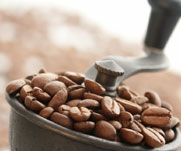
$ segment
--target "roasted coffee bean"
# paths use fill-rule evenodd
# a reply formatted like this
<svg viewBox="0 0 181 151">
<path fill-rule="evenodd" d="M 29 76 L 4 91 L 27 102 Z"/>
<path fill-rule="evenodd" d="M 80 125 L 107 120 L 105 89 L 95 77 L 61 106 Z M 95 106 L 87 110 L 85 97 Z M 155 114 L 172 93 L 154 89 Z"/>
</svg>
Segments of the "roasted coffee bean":
<svg viewBox="0 0 181 151">
<path fill-rule="evenodd" d="M 161 107 L 161 100 L 159 96 L 156 92 L 152 91 L 149 91 L 145 92 L 145 97 L 147 97 L 150 103 L 154 104 L 160 107 Z"/>
<path fill-rule="evenodd" d="M 75 99 L 73 100 L 72 100 L 66 103 L 67 105 L 71 107 L 78 106 L 78 105 L 81 100 L 79 99 Z"/>
<path fill-rule="evenodd" d="M 67 101 L 68 94 L 66 89 L 64 88 L 60 90 L 59 90 L 51 100 L 48 104 L 49 107 L 53 107 L 57 112 L 58 107 L 63 104 Z"/>
<path fill-rule="evenodd" d="M 81 101 L 80 101 L 78 105 L 78 107 L 86 107 L 91 109 L 95 109 L 100 107 L 100 105 L 98 101 L 91 99 L 85 99 Z"/>
<path fill-rule="evenodd" d="M 153 127 L 151 127 L 155 130 L 165 138 L 165 134 L 163 130 L 161 128 Z"/>
<path fill-rule="evenodd" d="M 90 133 L 95 127 L 95 123 L 91 121 L 84 121 L 80 122 L 75 122 L 74 125 L 74 129 L 81 132 L 86 133 Z"/>
<path fill-rule="evenodd" d="M 134 121 L 130 123 L 128 127 L 129 128 L 133 130 L 141 133 L 142 132 L 140 128 L 135 121 Z"/>
<path fill-rule="evenodd" d="M 104 97 L 96 94 L 90 93 L 85 92 L 83 96 L 84 99 L 91 99 L 96 100 L 100 102 L 102 101 L 103 98 Z"/>
<path fill-rule="evenodd" d="M 147 102 L 148 102 L 148 98 L 143 96 L 135 96 L 137 97 L 133 97 L 130 101 L 139 105 L 141 105 Z"/>
<path fill-rule="evenodd" d="M 172 142 L 170 141 L 174 140 L 175 136 L 175 132 L 171 129 L 167 129 L 165 132 L 165 139 L 167 143 Z"/>
<path fill-rule="evenodd" d="M 100 95 L 104 94 L 105 92 L 105 88 L 98 83 L 94 81 L 89 79 L 85 79 L 85 81 L 84 81 L 86 89 L 93 93 Z"/>
<path fill-rule="evenodd" d="M 115 141 L 117 137 L 117 133 L 116 130 L 113 125 L 109 123 L 109 122 L 101 120 L 101 121 L 96 122 L 95 130 L 94 131 L 94 135 L 98 137 L 113 141 Z"/>
<path fill-rule="evenodd" d="M 168 124 L 164 126 L 164 129 L 168 129 L 172 128 L 177 127 L 180 125 L 180 120 L 176 117 L 171 117 L 171 118 Z"/>
<path fill-rule="evenodd" d="M 45 68 L 41 68 L 38 73 L 40 74 L 45 73 L 47 73 L 47 70 Z"/>
<path fill-rule="evenodd" d="M 31 103 L 36 100 L 37 100 L 35 97 L 31 96 L 26 96 L 25 99 L 25 105 L 29 110 L 31 107 Z"/>
<path fill-rule="evenodd" d="M 149 108 L 143 111 L 141 117 L 141 118 L 144 123 L 145 124 L 158 127 L 163 127 L 169 123 L 170 121 L 171 115 L 170 111 L 164 108 L 158 107 L 151 107 L 153 108 Z"/>
<path fill-rule="evenodd" d="M 107 117 L 112 119 L 118 117 L 120 113 L 120 108 L 117 102 L 110 97 L 109 96 L 105 96 L 101 102 L 102 110 L 104 115 Z"/>
<path fill-rule="evenodd" d="M 124 128 L 130 127 L 128 126 L 133 122 L 133 118 L 132 114 L 126 111 L 121 111 L 119 117 L 117 119 L 122 125 L 123 129 Z"/>
<path fill-rule="evenodd" d="M 82 99 L 83 95 L 86 90 L 85 88 L 77 88 L 79 89 L 75 89 L 71 91 L 69 91 L 69 98 L 72 99 Z"/>
<path fill-rule="evenodd" d="M 142 134 L 134 130 L 126 128 L 122 128 L 121 127 L 120 132 L 121 136 L 120 134 L 122 140 L 125 142 L 132 144 L 137 144 L 141 142 L 142 142 L 142 141 L 144 137 Z"/>
<path fill-rule="evenodd" d="M 134 98 L 135 95 L 134 94 L 130 92 L 129 88 L 123 85 L 124 86 L 120 86 L 117 88 L 117 92 L 119 97 L 127 100 L 132 100 L 130 99 Z"/>
<path fill-rule="evenodd" d="M 173 111 L 173 107 L 167 102 L 166 101 L 162 101 L 161 103 L 161 107 L 168 109 L 169 111 Z"/>
<path fill-rule="evenodd" d="M 56 80 L 58 77 L 58 75 L 51 73 L 43 73 L 41 74 L 36 75 L 38 76 L 33 77 L 32 82 L 32 87 L 39 87 L 39 88 L 43 89 L 45 85 L 51 81 Z"/>
<path fill-rule="evenodd" d="M 82 73 L 68 72 L 64 72 L 63 75 L 67 77 L 73 81 L 78 84 L 82 84 L 85 78 L 85 75 L 81 74 Z"/>
<path fill-rule="evenodd" d="M 59 112 L 56 112 L 52 113 L 52 114 L 50 118 L 50 120 L 58 124 L 68 128 L 72 129 L 73 122 L 72 122 L 71 118 L 70 118 L 67 116 L 63 114 L 57 113 Z"/>
<path fill-rule="evenodd" d="M 29 75 L 24 78 L 31 81 L 32 81 L 33 78 L 39 74 L 31 74 L 33 75 Z"/>
<path fill-rule="evenodd" d="M 140 122 L 141 120 L 141 115 L 140 114 L 137 114 L 133 115 L 134 120 L 136 120 Z"/>
<path fill-rule="evenodd" d="M 44 103 L 47 103 L 51 98 L 51 97 L 48 93 L 44 92 L 41 88 L 35 87 L 34 87 L 32 91 L 33 95 L 40 101 Z"/>
<path fill-rule="evenodd" d="M 28 95 L 32 95 L 32 87 L 31 86 L 26 84 L 26 85 L 23 86 L 20 91 L 20 96 L 23 101 L 24 101 L 26 96 Z"/>
<path fill-rule="evenodd" d="M 159 107 L 151 103 L 145 103 L 141 105 L 142 107 L 142 109 L 143 111 L 151 107 Z"/>
<path fill-rule="evenodd" d="M 76 85 L 77 84 L 68 78 L 69 77 L 64 76 L 60 76 L 59 75 L 58 80 L 64 83 L 67 87 L 72 85 Z"/>
<path fill-rule="evenodd" d="M 87 108 L 83 107 L 77 108 L 79 107 L 72 107 L 70 110 L 70 115 L 73 120 L 78 121 L 85 121 L 89 119 L 91 115 L 90 109 L 89 111 Z"/>
<path fill-rule="evenodd" d="M 19 80 L 15 80 L 8 83 L 6 88 L 6 92 L 11 95 L 12 94 L 13 94 L 20 90 L 26 83 L 23 79 L 17 79 Z"/>
<path fill-rule="evenodd" d="M 59 106 L 58 111 L 59 113 L 69 116 L 69 114 L 71 107 L 67 105 L 62 104 L 64 105 Z"/>
<path fill-rule="evenodd" d="M 125 109 L 127 111 L 133 114 L 138 114 L 142 111 L 142 107 L 137 104 L 127 100 L 119 98 L 116 98 L 115 100 L 122 105 Z"/>
<path fill-rule="evenodd" d="M 24 79 L 24 80 L 27 85 L 31 86 L 31 80 L 27 79 Z"/>
<path fill-rule="evenodd" d="M 102 120 L 107 120 L 105 116 L 99 113 L 93 112 L 92 112 L 91 116 L 91 120 L 95 122 Z"/>
<path fill-rule="evenodd" d="M 43 90 L 49 94 L 49 95 L 54 96 L 58 91 L 64 89 L 62 88 L 66 88 L 66 86 L 63 82 L 57 81 L 52 81 L 48 83 L 44 86 Z"/>
<path fill-rule="evenodd" d="M 39 114 L 41 116 L 45 118 L 49 118 L 54 111 L 55 110 L 51 107 L 46 107 L 40 111 Z"/>
<path fill-rule="evenodd" d="M 121 129 L 122 127 L 121 123 L 120 122 L 115 120 L 108 121 L 110 122 L 108 123 L 112 124 L 117 131 Z"/>
</svg>

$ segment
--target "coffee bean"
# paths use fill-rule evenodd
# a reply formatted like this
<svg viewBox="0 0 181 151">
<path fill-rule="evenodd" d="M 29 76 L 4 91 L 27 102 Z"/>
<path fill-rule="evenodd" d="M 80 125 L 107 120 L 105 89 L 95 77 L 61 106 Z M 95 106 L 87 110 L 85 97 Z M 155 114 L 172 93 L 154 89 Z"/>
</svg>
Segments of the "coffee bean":
<svg viewBox="0 0 181 151">
<path fill-rule="evenodd" d="M 71 107 L 78 106 L 79 102 L 82 100 L 79 99 L 76 99 L 72 100 L 66 103 L 66 105 L 70 106 Z"/>
<path fill-rule="evenodd" d="M 74 125 L 74 129 L 81 132 L 85 133 L 89 133 L 94 129 L 95 125 L 95 123 L 91 121 L 83 121 L 81 122 L 75 122 Z"/>
<path fill-rule="evenodd" d="M 140 122 L 141 120 L 141 115 L 140 114 L 137 114 L 133 115 L 134 120 L 136 120 Z"/>
<path fill-rule="evenodd" d="M 167 102 L 166 101 L 162 101 L 161 103 L 161 107 L 168 109 L 169 111 L 173 111 L 173 107 Z"/>
<path fill-rule="evenodd" d="M 39 114 L 41 116 L 47 119 L 48 118 L 49 118 L 54 111 L 55 110 L 51 107 L 46 107 L 40 111 Z"/>
<path fill-rule="evenodd" d="M 26 96 L 28 95 L 32 95 L 32 87 L 31 86 L 26 84 L 26 85 L 23 86 L 20 91 L 20 96 L 23 101 L 24 101 Z"/>
<path fill-rule="evenodd" d="M 38 76 L 33 77 L 32 82 L 32 87 L 38 87 L 42 89 L 43 89 L 44 86 L 51 81 L 56 80 L 58 77 L 58 75 L 51 73 L 43 73 L 41 74 L 36 75 Z"/>
<path fill-rule="evenodd" d="M 131 129 L 125 128 L 121 128 L 120 131 L 121 137 L 123 141 L 131 144 L 137 144 L 141 142 L 142 142 L 142 141 L 144 137 L 141 133 L 138 132 Z"/>
<path fill-rule="evenodd" d="M 93 93 L 89 93 L 85 92 L 83 96 L 84 99 L 91 99 L 96 100 L 100 102 L 102 101 L 103 98 L 104 97 Z"/>
<path fill-rule="evenodd" d="M 129 128 L 133 130 L 141 133 L 142 132 L 138 125 L 137 125 L 135 121 L 134 121 L 130 123 L 128 127 Z"/>
<path fill-rule="evenodd" d="M 47 103 L 51 98 L 51 97 L 48 93 L 44 92 L 41 88 L 35 87 L 34 87 L 32 91 L 33 95 L 40 101 L 44 103 Z"/>
<path fill-rule="evenodd" d="M 38 73 L 40 74 L 45 73 L 47 73 L 47 70 L 45 68 L 41 68 Z"/>
<path fill-rule="evenodd" d="M 57 112 L 56 112 L 52 113 L 52 114 L 50 118 L 50 120 L 62 126 L 72 129 L 73 122 L 72 121 L 68 116 L 61 114 Z"/>
<path fill-rule="evenodd" d="M 117 137 L 116 128 L 115 130 L 114 126 L 111 126 L 113 125 L 109 123 L 109 122 L 101 120 L 101 121 L 96 122 L 96 124 L 94 134 L 95 136 L 109 140 L 114 141 Z"/>
<path fill-rule="evenodd" d="M 110 97 L 109 96 L 105 96 L 102 101 L 101 104 L 102 110 L 105 116 L 112 119 L 118 117 L 120 113 L 120 107 L 119 107 L 117 102 Z"/>
<path fill-rule="evenodd" d="M 85 75 L 84 75 L 80 73 L 70 72 L 66 72 L 62 74 L 67 77 L 73 81 L 78 84 L 82 84 L 85 78 Z"/>
<path fill-rule="evenodd" d="M 112 124 L 117 131 L 121 129 L 122 127 L 121 123 L 115 120 L 108 121 L 110 122 L 108 123 Z"/>
<path fill-rule="evenodd" d="M 31 107 L 31 103 L 36 100 L 37 100 L 35 97 L 31 96 L 26 96 L 25 99 L 25 105 L 29 110 Z"/>
<path fill-rule="evenodd" d="M 178 127 L 180 124 L 180 120 L 176 117 L 171 117 L 171 118 L 168 124 L 163 127 L 165 129 L 170 129 L 176 127 Z"/>
<path fill-rule="evenodd" d="M 36 100 L 34 101 L 32 101 L 30 107 L 31 110 L 36 112 L 40 112 L 42 109 L 46 107 L 45 105 L 40 102 Z"/>
<path fill-rule="evenodd" d="M 48 83 L 44 86 L 43 90 L 49 94 L 49 95 L 53 96 L 60 90 L 64 88 L 66 88 L 66 86 L 63 82 L 57 81 L 52 81 Z"/>
<path fill-rule="evenodd" d="M 93 93 L 100 95 L 104 94 L 105 92 L 105 88 L 98 83 L 94 81 L 89 79 L 85 79 L 85 81 L 84 81 L 86 89 Z"/>
<path fill-rule="evenodd" d="M 95 100 L 91 99 L 85 99 L 81 101 L 80 101 L 78 105 L 78 107 L 86 107 L 92 109 L 99 108 L 100 106 L 99 102 Z"/>
<path fill-rule="evenodd" d="M 58 107 L 63 104 L 67 101 L 68 94 L 66 89 L 64 88 L 60 90 L 54 95 L 54 96 L 48 104 L 49 107 L 53 107 L 55 110 L 56 112 L 58 108 Z"/>
<path fill-rule="evenodd" d="M 134 94 L 130 92 L 129 88 L 125 86 L 120 86 L 117 88 L 117 92 L 119 97 L 127 100 L 132 100 L 130 99 L 134 98 L 135 95 Z"/>
<path fill-rule="evenodd" d="M 141 105 L 147 102 L 148 102 L 148 98 L 147 98 L 143 96 L 135 96 L 137 97 L 133 97 L 130 101 L 139 105 Z"/>
<path fill-rule="evenodd" d="M 165 134 L 163 130 L 161 128 L 153 127 L 151 127 L 155 130 L 165 138 Z"/>
<path fill-rule="evenodd" d="M 93 112 L 92 112 L 91 116 L 91 120 L 95 122 L 102 120 L 107 120 L 105 116 L 99 113 Z"/>
<path fill-rule="evenodd" d="M 167 143 L 172 142 L 170 141 L 174 140 L 175 136 L 175 132 L 171 129 L 167 129 L 165 132 L 165 139 Z"/>
<path fill-rule="evenodd" d="M 141 117 L 141 118 L 144 123 L 145 124 L 158 127 L 163 127 L 169 123 L 170 121 L 171 115 L 170 111 L 164 108 L 158 107 L 151 107 L 153 108 L 149 108 L 143 111 Z"/>
<path fill-rule="evenodd" d="M 8 83 L 6 88 L 6 92 L 11 95 L 12 94 L 13 94 L 20 90 L 26 83 L 23 79 L 17 79 L 19 80 L 15 80 Z"/>
<path fill-rule="evenodd" d="M 161 100 L 159 96 L 156 92 L 152 91 L 149 91 L 145 92 L 145 97 L 147 97 L 150 103 L 154 104 L 160 107 L 161 107 Z"/>
<path fill-rule="evenodd" d="M 69 116 L 69 114 L 71 107 L 67 105 L 62 104 L 64 105 L 59 106 L 58 111 L 59 113 Z"/>
<path fill-rule="evenodd" d="M 31 86 L 31 80 L 25 79 L 24 78 L 25 83 L 30 86 Z"/>
<path fill-rule="evenodd" d="M 117 119 L 122 125 L 123 128 L 127 127 L 126 128 L 133 122 L 133 118 L 132 114 L 126 111 L 121 111 L 119 117 Z"/>
<path fill-rule="evenodd" d="M 126 110 L 131 113 L 134 114 L 138 114 L 142 111 L 142 107 L 137 104 L 127 100 L 119 98 L 116 98 L 115 100 L 122 105 L 125 109 Z"/>
<path fill-rule="evenodd" d="M 72 107 L 70 110 L 70 115 L 73 120 L 78 121 L 85 121 L 89 119 L 91 115 L 91 113 L 87 108 L 83 107 L 77 108 L 79 107 Z"/>
<path fill-rule="evenodd" d="M 33 75 L 29 75 L 24 78 L 27 80 L 33 81 L 32 80 L 33 78 L 39 74 L 31 74 Z"/>
<path fill-rule="evenodd" d="M 143 111 L 151 107 L 159 107 L 151 103 L 145 103 L 141 105 L 142 109 L 142 111 Z"/>
<path fill-rule="evenodd" d="M 58 80 L 64 83 L 67 87 L 72 85 L 76 85 L 77 84 L 65 76 L 60 76 L 59 75 Z"/>
<path fill-rule="evenodd" d="M 82 99 L 83 95 L 86 90 L 85 88 L 77 88 L 79 89 L 75 89 L 71 91 L 69 91 L 69 98 L 72 99 Z"/>
</svg>

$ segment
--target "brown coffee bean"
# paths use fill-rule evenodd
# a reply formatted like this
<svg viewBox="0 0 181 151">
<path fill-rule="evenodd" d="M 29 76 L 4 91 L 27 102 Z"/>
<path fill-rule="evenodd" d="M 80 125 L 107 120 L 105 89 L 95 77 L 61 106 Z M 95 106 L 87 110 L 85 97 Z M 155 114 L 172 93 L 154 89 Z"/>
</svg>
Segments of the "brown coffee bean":
<svg viewBox="0 0 181 151">
<path fill-rule="evenodd" d="M 130 123 L 128 127 L 133 130 L 141 133 L 142 131 L 135 121 L 134 121 Z"/>
<path fill-rule="evenodd" d="M 122 125 L 123 129 L 124 128 L 130 127 L 129 126 L 133 121 L 133 117 L 131 113 L 126 111 L 121 111 L 119 117 L 117 119 Z"/>
<path fill-rule="evenodd" d="M 6 92 L 11 95 L 12 94 L 13 94 L 20 90 L 26 83 L 23 79 L 17 79 L 19 80 L 15 80 L 8 83 L 6 88 Z"/>
<path fill-rule="evenodd" d="M 148 98 L 143 96 L 135 96 L 137 97 L 133 97 L 130 101 L 139 105 L 141 105 L 147 102 L 148 102 Z"/>
<path fill-rule="evenodd" d="M 137 114 L 133 115 L 134 120 L 136 120 L 140 122 L 141 120 L 141 115 L 140 114 Z"/>
<path fill-rule="evenodd" d="M 39 115 L 47 119 L 48 118 L 49 118 L 54 111 L 55 110 L 51 107 L 46 107 L 40 111 Z"/>
<path fill-rule="evenodd" d="M 29 109 L 31 109 L 31 103 L 36 100 L 37 100 L 35 97 L 31 96 L 26 96 L 25 99 L 24 103 L 25 101 L 25 106 Z"/>
<path fill-rule="evenodd" d="M 165 132 L 165 139 L 167 143 L 172 142 L 170 141 L 174 140 L 175 136 L 175 132 L 171 129 L 167 129 Z"/>
<path fill-rule="evenodd" d="M 159 107 L 151 103 L 145 103 L 141 105 L 142 109 L 142 111 L 143 111 L 151 107 Z"/>
<path fill-rule="evenodd" d="M 25 79 L 24 78 L 25 83 L 30 86 L 31 86 L 31 80 Z"/>
<path fill-rule="evenodd" d="M 141 117 L 141 118 L 144 123 L 145 124 L 158 127 L 163 127 L 169 123 L 170 121 L 171 115 L 170 111 L 164 108 L 158 107 L 152 107 L 150 108 L 149 108 L 143 111 Z"/>
<path fill-rule="evenodd" d="M 80 122 L 75 122 L 74 125 L 74 129 L 77 131 L 85 133 L 90 133 L 95 127 L 95 123 L 91 121 L 84 121 Z"/>
<path fill-rule="evenodd" d="M 68 116 L 61 114 L 57 112 L 56 112 L 52 113 L 52 114 L 50 118 L 50 120 L 58 124 L 68 128 L 72 129 L 73 122 L 72 121 Z"/>
<path fill-rule="evenodd" d="M 161 107 L 161 100 L 159 96 L 156 92 L 152 91 L 149 91 L 145 92 L 145 97 L 147 97 L 150 103 L 154 104 L 160 107 Z"/>
<path fill-rule="evenodd" d="M 33 95 L 40 101 L 44 103 L 47 103 L 51 98 L 51 97 L 48 93 L 44 92 L 41 88 L 35 87 L 34 87 L 32 91 Z"/>
<path fill-rule="evenodd" d="M 79 99 L 76 99 L 72 100 L 66 103 L 66 105 L 70 106 L 71 107 L 78 106 L 79 102 L 82 100 Z"/>
<path fill-rule="evenodd" d="M 102 101 L 103 98 L 104 97 L 96 94 L 90 93 L 85 92 L 83 96 L 84 99 L 91 99 L 96 100 L 100 102 Z"/>
<path fill-rule="evenodd" d="M 78 84 L 82 84 L 85 78 L 85 75 L 81 74 L 82 73 L 68 72 L 64 72 L 63 75 L 67 77 L 73 81 Z"/>
<path fill-rule="evenodd" d="M 44 86 L 43 90 L 49 94 L 49 95 L 53 96 L 60 90 L 64 88 L 66 88 L 66 86 L 63 82 L 57 81 L 52 81 L 48 83 Z"/>
<path fill-rule="evenodd" d="M 64 83 L 67 87 L 72 85 L 76 85 L 77 84 L 68 78 L 69 77 L 64 76 L 60 76 L 59 75 L 58 80 Z"/>
<path fill-rule="evenodd" d="M 40 74 L 45 73 L 47 73 L 47 70 L 45 68 L 41 68 L 38 73 Z"/>
<path fill-rule="evenodd" d="M 108 121 L 110 122 L 108 123 L 112 124 L 117 131 L 121 129 L 122 127 L 121 123 L 115 120 Z"/>
<path fill-rule="evenodd" d="M 85 121 L 89 119 L 91 115 L 90 109 L 89 111 L 87 108 L 83 107 L 77 108 L 79 107 L 72 107 L 70 110 L 70 115 L 73 120 L 78 121 Z"/>
<path fill-rule="evenodd" d="M 161 128 L 151 127 L 155 130 L 165 138 L 165 134 L 163 130 Z"/>
<path fill-rule="evenodd" d="M 101 121 L 96 122 L 95 130 L 94 131 L 94 135 L 98 137 L 113 141 L 115 141 L 117 137 L 117 133 L 116 130 L 113 125 L 109 123 L 109 122 L 101 120 Z"/>
<path fill-rule="evenodd" d="M 86 107 L 92 109 L 99 108 L 100 106 L 99 102 L 95 100 L 91 99 L 85 99 L 81 101 L 80 101 L 78 105 L 78 107 Z"/>
<path fill-rule="evenodd" d="M 107 120 L 105 116 L 99 113 L 93 112 L 92 112 L 91 116 L 91 120 L 95 122 L 102 120 Z"/>
<path fill-rule="evenodd" d="M 164 126 L 164 129 L 170 129 L 176 127 L 178 127 L 180 124 L 180 120 L 176 117 L 171 117 L 171 118 L 168 124 Z"/>
<path fill-rule="evenodd" d="M 31 86 L 26 84 L 26 85 L 23 86 L 20 91 L 20 96 L 23 101 L 24 101 L 26 96 L 28 95 L 32 95 L 32 87 Z"/>
<path fill-rule="evenodd" d="M 125 109 L 127 111 L 133 114 L 138 114 L 142 111 L 142 107 L 137 104 L 130 101 L 119 98 L 116 98 L 115 100 L 122 105 Z"/>
<path fill-rule="evenodd" d="M 89 79 L 85 79 L 85 81 L 84 81 L 86 89 L 93 93 L 98 94 L 96 95 L 101 95 L 105 93 L 105 88 L 98 83 L 94 81 Z"/>
<path fill-rule="evenodd" d="M 60 90 L 59 90 L 54 96 L 48 104 L 49 107 L 53 107 L 57 112 L 58 107 L 63 104 L 67 101 L 68 94 L 66 89 L 64 88 Z"/>
<path fill-rule="evenodd" d="M 69 114 L 71 107 L 67 105 L 62 104 L 64 105 L 59 106 L 58 111 L 59 113 L 69 116 Z"/>
<path fill-rule="evenodd" d="M 125 128 L 121 128 L 120 131 L 121 137 L 123 141 L 131 144 L 137 144 L 141 142 L 142 142 L 142 141 L 144 137 L 141 133 L 138 132 L 131 129 Z"/>
<path fill-rule="evenodd" d="M 172 112 L 173 111 L 173 107 L 167 102 L 166 101 L 162 101 L 161 103 L 161 107 L 165 108 Z"/>
<path fill-rule="evenodd" d="M 132 100 L 130 99 L 134 98 L 135 95 L 134 94 L 130 92 L 129 88 L 123 85 L 124 86 L 120 86 L 117 88 L 117 92 L 119 97 L 127 100 Z"/>
<path fill-rule="evenodd" d="M 32 82 L 32 87 L 38 87 L 42 89 L 43 89 L 44 86 L 49 82 L 57 79 L 58 77 L 58 75 L 51 73 L 43 73 L 41 74 L 36 75 L 38 76 L 33 77 Z"/>
<path fill-rule="evenodd" d="M 110 97 L 109 96 L 105 96 L 101 102 L 102 110 L 104 115 L 107 117 L 112 119 L 118 117 L 120 113 L 120 108 L 117 102 Z"/>
<path fill-rule="evenodd" d="M 35 112 L 39 112 L 46 107 L 45 105 L 40 102 L 36 100 L 34 101 L 32 101 L 30 107 L 31 110 Z"/>
<path fill-rule="evenodd" d="M 39 74 L 31 74 L 33 75 L 29 75 L 24 78 L 31 81 L 32 81 L 33 78 Z"/>
<path fill-rule="evenodd" d="M 79 89 L 75 89 L 71 91 L 69 91 L 69 98 L 72 99 L 82 99 L 83 95 L 86 90 L 85 88 L 77 88 Z"/>
</svg>

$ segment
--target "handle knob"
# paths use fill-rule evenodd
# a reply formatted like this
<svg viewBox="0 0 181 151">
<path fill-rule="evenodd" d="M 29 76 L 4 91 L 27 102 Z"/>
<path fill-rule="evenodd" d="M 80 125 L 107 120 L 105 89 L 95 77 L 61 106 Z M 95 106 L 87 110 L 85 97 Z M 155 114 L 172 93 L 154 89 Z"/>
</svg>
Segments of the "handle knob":
<svg viewBox="0 0 181 151">
<path fill-rule="evenodd" d="M 118 76 L 122 76 L 124 73 L 124 69 L 113 60 L 103 60 L 99 61 L 96 61 L 95 63 L 95 67 L 97 70 L 96 82 L 100 83 L 106 90 L 106 94 L 111 96 L 115 96 L 115 87 L 116 81 Z"/>
<path fill-rule="evenodd" d="M 150 16 L 149 23 L 145 40 L 145 45 L 149 47 L 153 47 L 159 49 L 163 49 L 165 46 L 169 38 L 179 19 L 181 15 L 181 0 L 148 0 L 150 4 L 152 7 L 151 15 Z"/>
</svg>

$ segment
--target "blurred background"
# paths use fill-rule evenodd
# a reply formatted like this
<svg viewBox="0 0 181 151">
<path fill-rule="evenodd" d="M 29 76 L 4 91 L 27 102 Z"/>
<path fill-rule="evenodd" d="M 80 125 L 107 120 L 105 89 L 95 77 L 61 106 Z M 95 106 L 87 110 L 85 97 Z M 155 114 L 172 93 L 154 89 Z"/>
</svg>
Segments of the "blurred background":
<svg viewBox="0 0 181 151">
<path fill-rule="evenodd" d="M 109 0 L 105 1 L 101 0 L 98 1 L 94 0 L 89 1 L 81 0 L 33 0 L 29 1 L 23 0 L 0 0 L 0 151 L 9 151 L 8 142 L 8 121 L 10 108 L 4 98 L 5 86 L 10 81 L 37 72 L 41 67 L 45 67 L 48 71 L 53 72 L 68 70 L 78 72 L 85 72 L 88 67 L 97 60 L 109 55 L 134 56 L 140 56 L 144 54 L 143 48 L 144 48 L 143 42 L 147 27 L 150 11 L 150 7 L 146 0 Z M 152 73 L 142 73 L 129 78 L 125 82 L 128 86 L 142 94 L 147 90 L 156 90 L 160 95 L 161 99 L 170 103 L 174 109 L 174 115 L 181 119 L 181 113 L 180 109 L 181 103 L 181 58 L 180 60 L 181 48 L 180 40 L 181 38 L 181 21 L 179 21 L 171 37 L 166 46 L 165 51 L 170 60 L 170 68 L 164 71 Z"/>
</svg>

